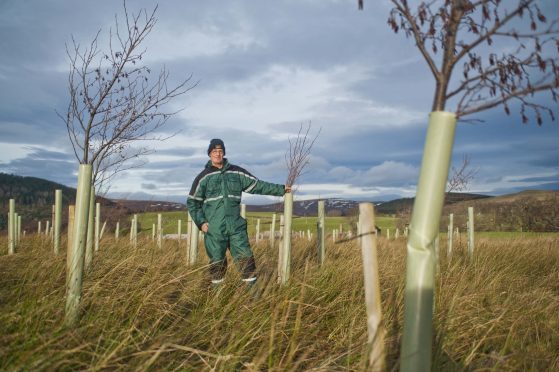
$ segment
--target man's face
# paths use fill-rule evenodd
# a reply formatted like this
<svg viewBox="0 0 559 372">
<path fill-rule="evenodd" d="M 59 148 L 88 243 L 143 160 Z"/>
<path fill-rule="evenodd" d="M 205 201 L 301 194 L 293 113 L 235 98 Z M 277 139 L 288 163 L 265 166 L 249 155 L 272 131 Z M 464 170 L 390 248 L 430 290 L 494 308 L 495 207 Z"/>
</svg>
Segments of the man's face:
<svg viewBox="0 0 559 372">
<path fill-rule="evenodd" d="M 210 159 L 212 163 L 212 165 L 216 166 L 220 166 L 224 164 L 223 163 L 224 153 L 222 149 L 213 149 L 210 153 Z"/>
</svg>

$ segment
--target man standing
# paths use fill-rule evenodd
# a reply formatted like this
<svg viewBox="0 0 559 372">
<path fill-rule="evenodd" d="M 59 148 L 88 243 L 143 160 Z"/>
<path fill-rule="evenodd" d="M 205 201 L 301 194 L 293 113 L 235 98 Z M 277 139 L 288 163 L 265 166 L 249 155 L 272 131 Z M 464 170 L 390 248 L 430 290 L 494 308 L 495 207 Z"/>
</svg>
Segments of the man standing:
<svg viewBox="0 0 559 372">
<path fill-rule="evenodd" d="M 254 194 L 281 196 L 291 191 L 291 187 L 259 180 L 243 168 L 232 164 L 225 158 L 225 145 L 221 139 L 211 139 L 207 152 L 210 158 L 203 171 L 194 179 L 187 201 L 188 212 L 199 229 L 205 233 L 204 242 L 207 254 L 210 260 L 210 272 L 213 285 L 217 285 L 223 281 L 227 269 L 226 252 L 228 247 L 244 281 L 251 285 L 256 281 L 256 267 L 247 232 L 247 222 L 240 214 L 240 205 L 242 192 Z"/>
</svg>

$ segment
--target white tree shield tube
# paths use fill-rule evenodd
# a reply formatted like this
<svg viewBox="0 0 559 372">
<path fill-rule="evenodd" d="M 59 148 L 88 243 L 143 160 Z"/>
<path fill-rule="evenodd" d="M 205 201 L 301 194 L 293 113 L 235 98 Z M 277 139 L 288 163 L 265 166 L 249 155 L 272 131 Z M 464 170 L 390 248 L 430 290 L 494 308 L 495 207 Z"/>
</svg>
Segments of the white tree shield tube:
<svg viewBox="0 0 559 372">
<path fill-rule="evenodd" d="M 274 246 L 275 238 L 275 229 L 276 213 L 274 213 L 273 212 L 272 217 L 270 232 L 270 245 L 273 249 Z"/>
<path fill-rule="evenodd" d="M 282 248 L 280 251 L 280 261 L 279 284 L 286 284 L 290 276 L 291 248 L 292 223 L 293 201 L 293 193 L 286 193 L 284 196 L 284 227 L 282 244 Z"/>
<path fill-rule="evenodd" d="M 192 218 L 190 218 L 191 228 L 191 235 L 189 236 L 190 242 L 190 244 L 189 248 L 190 250 L 189 255 L 189 264 L 192 265 L 196 264 L 196 263 L 198 259 L 198 255 L 199 229 Z"/>
<path fill-rule="evenodd" d="M 55 207 L 54 230 L 54 254 L 56 255 L 59 253 L 61 237 L 61 232 L 62 210 L 62 190 L 58 189 L 55 192 Z"/>
<path fill-rule="evenodd" d="M 321 266 L 324 262 L 325 256 L 325 201 L 321 199 L 318 203 L 318 212 L 317 229 L 317 233 L 318 259 Z"/>
<path fill-rule="evenodd" d="M 14 254 L 15 252 L 15 244 L 16 246 L 15 239 L 15 199 L 9 199 L 9 207 L 8 230 L 8 250 L 9 254 Z"/>
<path fill-rule="evenodd" d="M 95 203 L 95 216 L 94 237 L 94 251 L 97 252 L 99 251 L 99 244 L 101 233 L 100 228 L 100 224 L 101 214 L 100 216 L 101 210 L 100 203 Z"/>
<path fill-rule="evenodd" d="M 380 287 L 378 264 L 377 245 L 377 240 L 375 224 L 374 207 L 372 203 L 359 203 L 359 229 L 361 236 L 360 242 L 362 255 L 364 280 L 365 298 L 367 317 L 368 341 L 370 349 L 369 358 L 369 365 L 372 371 L 385 371 L 384 332 L 381 321 L 382 317 Z"/>
<path fill-rule="evenodd" d="M 405 292 L 404 323 L 404 329 L 401 353 L 401 371 L 430 371 L 431 365 L 432 322 L 434 287 L 435 283 L 435 255 L 434 248 L 435 240 L 438 235 L 439 227 L 452 152 L 456 125 L 456 117 L 451 112 L 431 112 L 421 168 L 413 210 L 407 246 L 406 283 Z"/>
<path fill-rule="evenodd" d="M 91 190 L 89 196 L 90 194 L 90 202 L 88 212 L 88 220 L 87 239 L 85 257 L 85 270 L 88 271 L 91 266 L 93 258 L 93 251 L 94 229 L 94 223 L 95 201 L 95 187 L 92 185 L 90 185 Z"/>
<path fill-rule="evenodd" d="M 468 207 L 468 253 L 470 260 L 473 256 L 474 250 L 474 234 L 475 230 L 474 225 L 474 211 L 473 207 Z"/>
<path fill-rule="evenodd" d="M 73 326 L 77 323 L 79 316 L 79 306 L 81 298 L 84 263 L 87 236 L 89 212 L 91 187 L 92 171 L 92 164 L 80 164 L 78 176 L 78 185 L 76 193 L 76 199 L 75 214 L 72 243 L 72 254 L 67 257 L 71 260 L 68 266 L 66 296 L 65 319 L 64 323 L 68 326 Z"/>
</svg>

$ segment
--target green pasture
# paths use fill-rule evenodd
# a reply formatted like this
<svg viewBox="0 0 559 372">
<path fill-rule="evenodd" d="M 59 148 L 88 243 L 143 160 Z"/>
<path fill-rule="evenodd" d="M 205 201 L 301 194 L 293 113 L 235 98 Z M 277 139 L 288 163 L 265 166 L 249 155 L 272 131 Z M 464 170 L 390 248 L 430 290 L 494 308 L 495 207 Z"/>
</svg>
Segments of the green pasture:
<svg viewBox="0 0 559 372">
<path fill-rule="evenodd" d="M 177 233 L 178 219 L 182 220 L 182 232 L 186 234 L 186 228 L 187 214 L 183 211 L 174 211 L 172 212 L 161 212 L 162 216 L 163 234 L 168 234 Z M 256 230 L 257 219 L 260 219 L 260 226 L 261 232 L 269 231 L 272 220 L 273 212 L 247 212 L 248 231 L 249 235 L 253 235 Z M 333 229 L 339 229 L 341 224 L 343 231 L 356 230 L 357 216 L 352 217 L 326 217 L 326 232 L 331 233 Z M 312 233 L 316 230 L 317 216 L 294 216 L 292 226 L 293 231 L 306 231 L 310 229 Z M 151 234 L 153 224 L 157 224 L 157 218 L 158 212 L 149 212 L 147 213 L 138 214 L 138 220 L 140 225 L 139 232 L 145 234 Z M 397 218 L 391 217 L 380 216 L 376 218 L 376 224 L 382 231 L 383 236 L 387 228 L 394 231 Z M 276 212 L 276 232 L 279 228 L 280 214 Z M 126 228 L 129 229 L 129 220 Z"/>
</svg>

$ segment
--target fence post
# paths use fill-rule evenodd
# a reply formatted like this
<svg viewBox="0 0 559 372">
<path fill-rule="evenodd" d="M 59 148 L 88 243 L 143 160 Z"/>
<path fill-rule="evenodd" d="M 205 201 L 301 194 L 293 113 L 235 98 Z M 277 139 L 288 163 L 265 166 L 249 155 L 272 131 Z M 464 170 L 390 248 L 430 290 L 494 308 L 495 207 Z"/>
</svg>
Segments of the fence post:
<svg viewBox="0 0 559 372">
<path fill-rule="evenodd" d="M 119 237 L 119 221 L 116 222 L 115 233 L 115 241 L 118 241 Z"/>
<path fill-rule="evenodd" d="M 15 199 L 9 199 L 9 205 L 8 228 L 8 253 L 10 254 L 14 254 L 15 252 L 15 216 Z"/>
<path fill-rule="evenodd" d="M 318 200 L 318 211 L 317 230 L 318 260 L 320 265 L 324 264 L 325 256 L 325 200 Z"/>
<path fill-rule="evenodd" d="M 473 256 L 474 250 L 474 235 L 475 231 L 474 224 L 474 208 L 472 207 L 468 207 L 468 253 L 470 258 L 474 257 Z"/>
<path fill-rule="evenodd" d="M 359 230 L 361 233 L 361 248 L 363 263 L 363 270 L 367 319 L 368 339 L 371 349 L 369 356 L 369 365 L 373 371 L 381 371 L 385 369 L 384 336 L 384 330 L 381 325 L 382 316 L 378 265 L 376 229 L 375 224 L 374 207 L 372 203 L 359 203 Z"/>
<path fill-rule="evenodd" d="M 68 326 L 73 326 L 77 323 L 79 316 L 79 305 L 81 300 L 82 288 L 82 282 L 87 235 L 87 228 L 89 212 L 92 172 L 92 164 L 80 164 L 78 175 L 78 185 L 76 195 L 76 205 L 71 254 L 69 256 L 70 260 L 67 278 L 65 316 L 65 324 Z"/>
<path fill-rule="evenodd" d="M 434 242 L 439 230 L 439 223 L 442 211 L 456 125 L 456 117 L 452 112 L 431 112 L 425 143 L 421 168 L 411 220 L 407 246 L 406 281 L 404 296 L 404 326 L 400 356 L 400 371 L 429 371 L 431 367 L 434 288 L 435 284 L 434 249 Z"/>
<path fill-rule="evenodd" d="M 55 203 L 54 226 L 54 254 L 57 255 L 59 254 L 60 241 L 61 235 L 61 226 L 62 204 L 62 190 L 58 189 L 55 192 Z"/>
</svg>

